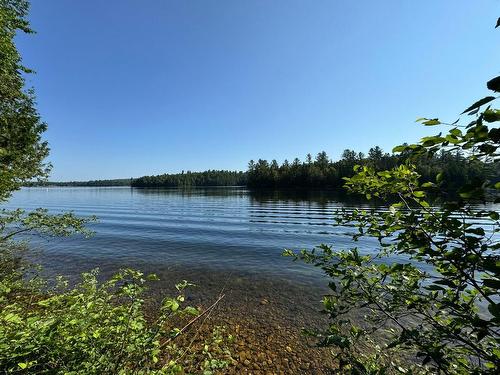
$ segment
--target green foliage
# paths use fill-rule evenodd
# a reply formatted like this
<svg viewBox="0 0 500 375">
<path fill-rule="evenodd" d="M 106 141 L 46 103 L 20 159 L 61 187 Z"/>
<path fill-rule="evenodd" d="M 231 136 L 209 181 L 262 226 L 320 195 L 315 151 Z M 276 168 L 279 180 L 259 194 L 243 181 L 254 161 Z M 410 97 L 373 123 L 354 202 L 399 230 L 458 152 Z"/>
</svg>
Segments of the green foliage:
<svg viewBox="0 0 500 375">
<path fill-rule="evenodd" d="M 29 3 L 24 0 L 0 0 L 0 167 L 0 203 L 8 199 L 15 190 L 19 189 L 21 185 L 35 178 L 42 179 L 46 177 L 50 166 L 44 162 L 49 150 L 47 142 L 42 140 L 42 135 L 46 128 L 46 124 L 42 122 L 35 107 L 33 90 L 26 90 L 23 74 L 31 72 L 21 64 L 21 57 L 14 43 L 14 38 L 18 32 L 32 33 L 27 18 Z M 40 209 L 30 213 L 20 210 L 12 211 L 0 210 L 0 244 L 11 239 L 17 234 L 32 232 L 59 235 L 67 235 L 73 232 L 86 232 L 84 225 L 95 218 L 80 219 L 69 213 L 53 216 L 49 215 L 47 210 Z"/>
<path fill-rule="evenodd" d="M 191 371 L 208 374 L 227 365 L 228 353 L 224 346 L 226 341 L 223 329 L 215 328 L 213 334 L 200 348 L 177 344 L 183 327 L 175 324 L 183 324 L 199 314 L 197 309 L 184 305 L 184 289 L 191 284 L 184 282 L 177 285 L 178 295 L 164 299 L 158 314 L 153 318 L 147 318 L 144 312 L 144 295 L 147 280 L 156 280 L 154 275 L 146 276 L 137 271 L 127 269 L 121 271 L 110 279 L 101 283 L 97 279 L 97 270 L 84 274 L 82 282 L 69 289 L 67 283 L 60 278 L 56 287 L 39 289 L 32 284 L 27 294 L 26 283 L 15 283 L 11 277 L 0 279 L 0 369 L 6 373 L 40 373 L 63 374 L 181 374 Z"/>
<path fill-rule="evenodd" d="M 212 336 L 205 341 L 201 347 L 187 333 L 199 315 L 198 310 L 184 305 L 184 289 L 190 285 L 186 282 L 177 285 L 178 295 L 164 299 L 158 312 L 146 316 L 145 303 L 146 281 L 155 276 L 145 276 L 140 272 L 128 269 L 122 271 L 107 281 L 99 282 L 96 271 L 84 274 L 82 282 L 72 288 L 60 277 L 54 287 L 53 282 L 42 279 L 36 269 L 27 262 L 22 254 L 29 249 L 27 241 L 18 241 L 30 234 L 57 236 L 67 236 L 74 233 L 91 234 L 85 225 L 96 218 L 79 218 L 71 213 L 52 215 L 45 208 L 29 212 L 22 210 L 0 210 L 0 372 L 5 373 L 58 374 L 183 374 L 191 372 L 210 374 L 226 366 L 229 355 L 226 349 L 224 329 L 215 327 Z M 38 178 L 44 180 L 51 166 L 43 162 L 49 150 L 46 142 L 41 139 L 46 128 L 35 108 L 33 91 L 24 89 L 23 73 L 30 72 L 21 65 L 21 59 L 13 41 L 17 31 L 31 32 L 27 19 L 28 2 L 24 0 L 0 0 L 0 203 L 8 199 L 14 191 Z"/>
<path fill-rule="evenodd" d="M 25 90 L 23 74 L 29 72 L 21 63 L 21 58 L 14 43 L 14 37 L 18 31 L 31 33 L 27 19 L 28 2 L 24 0 L 0 0 L 0 166 L 0 202 L 8 199 L 12 191 L 17 189 L 25 182 L 35 178 L 43 178 L 47 176 L 50 166 L 43 162 L 49 151 L 47 143 L 42 140 L 42 134 L 46 129 L 46 125 L 41 119 L 35 107 L 34 90 Z"/>
<path fill-rule="evenodd" d="M 460 153 L 468 167 L 473 168 L 479 162 L 497 165 L 499 158 L 500 135 L 498 110 L 489 107 L 495 97 L 487 97 L 474 103 L 464 111 L 471 119 L 448 124 L 438 119 L 419 119 L 424 125 L 449 126 L 448 131 L 424 138 L 419 144 L 397 146 L 394 151 L 405 154 L 406 164 L 382 171 L 366 165 L 356 167 L 354 176 L 345 179 L 347 190 L 393 203 L 386 211 L 344 210 L 338 215 L 338 225 L 357 228 L 352 237 L 355 242 L 367 236 L 376 239 L 379 245 L 368 254 L 360 254 L 357 248 L 335 250 L 325 244 L 311 251 L 284 253 L 321 268 L 332 280 L 330 284 L 331 293 L 323 299 L 324 312 L 331 318 L 331 324 L 325 332 L 308 332 L 320 338 L 320 345 L 336 348 L 341 372 L 358 374 L 413 373 L 474 374 L 499 374 L 500 367 L 500 260 L 498 236 L 500 215 L 494 206 L 477 206 L 489 196 L 496 196 L 500 183 L 479 174 L 461 182 L 456 196 L 447 194 L 447 174 L 442 172 L 427 180 L 423 179 L 414 164 L 422 160 L 428 160 L 442 153 Z M 440 206 L 433 206 L 428 199 L 438 189 L 445 199 Z M 498 77 L 488 82 L 488 89 L 498 90 Z"/>
<path fill-rule="evenodd" d="M 56 182 L 50 181 L 31 181 L 23 184 L 23 186 L 32 187 L 37 187 L 42 186 L 47 187 L 51 186 L 62 187 L 96 187 L 127 186 L 131 186 L 132 180 L 134 179 L 109 179 L 107 180 L 101 180 L 79 181 Z"/>
<path fill-rule="evenodd" d="M 73 213 L 69 212 L 53 215 L 49 214 L 47 209 L 39 208 L 30 212 L 19 209 L 9 211 L 4 209 L 0 210 L 0 244 L 8 241 L 22 234 L 33 234 L 63 237 L 78 233 L 88 236 L 93 233 L 85 226 L 90 222 L 96 221 L 96 217 L 84 218 L 76 217 Z"/>
<path fill-rule="evenodd" d="M 50 166 L 43 161 L 49 152 L 48 143 L 42 140 L 42 135 L 46 128 L 46 124 L 42 122 L 35 107 L 33 90 L 26 90 L 23 74 L 31 72 L 21 64 L 21 57 L 14 43 L 14 38 L 18 32 L 32 33 L 27 18 L 29 6 L 28 2 L 24 0 L 0 0 L 0 167 L 0 203 L 8 199 L 14 191 L 18 189 L 24 184 L 35 178 L 44 179 L 49 171 Z M 96 218 L 81 219 L 70 213 L 58 215 L 50 215 L 47 210 L 39 209 L 33 212 L 27 213 L 21 210 L 10 211 L 0 210 L 0 245 L 21 233 L 33 233 L 57 235 L 68 235 L 75 232 L 89 234 L 84 225 Z"/>
</svg>

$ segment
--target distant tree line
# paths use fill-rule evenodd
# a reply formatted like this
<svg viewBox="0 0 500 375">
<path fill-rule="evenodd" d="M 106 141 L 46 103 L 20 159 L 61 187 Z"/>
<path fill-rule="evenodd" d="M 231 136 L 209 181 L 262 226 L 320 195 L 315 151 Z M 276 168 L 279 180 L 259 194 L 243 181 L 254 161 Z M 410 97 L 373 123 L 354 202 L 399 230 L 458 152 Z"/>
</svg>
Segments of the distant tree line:
<svg viewBox="0 0 500 375">
<path fill-rule="evenodd" d="M 137 187 L 183 187 L 206 186 L 239 186 L 247 184 L 247 173 L 239 171 L 217 170 L 209 170 L 202 172 L 191 172 L 189 171 L 176 174 L 164 174 L 153 176 L 144 176 L 133 180 L 130 186 Z"/>
<path fill-rule="evenodd" d="M 103 186 L 101 187 L 122 186 L 130 186 L 132 179 L 131 178 L 127 179 L 111 179 L 101 180 L 79 181 L 57 182 L 48 181 L 44 181 L 28 182 L 24 185 L 33 187 L 38 186 L 49 186 L 72 187 L 80 186 L 85 187 L 96 187 Z"/>
<path fill-rule="evenodd" d="M 383 151 L 379 146 L 370 149 L 367 155 L 347 149 L 343 152 L 340 160 L 332 161 L 324 151 L 317 154 L 315 158 L 308 154 L 304 162 L 296 158 L 291 162 L 285 160 L 280 166 L 276 160 L 269 161 L 260 159 L 256 162 L 250 161 L 248 167 L 248 177 L 247 186 L 256 188 L 267 187 L 339 188 L 344 185 L 344 178 L 353 177 L 355 165 L 367 165 L 381 171 L 390 169 L 403 163 L 407 157 L 406 153 L 390 154 Z M 425 181 L 435 177 L 440 172 L 448 184 L 446 187 L 448 191 L 453 191 L 457 188 L 478 179 L 499 180 L 500 172 L 496 164 L 479 161 L 469 160 L 461 153 L 443 151 L 437 154 L 420 159 L 416 164 L 417 171 Z"/>
<path fill-rule="evenodd" d="M 339 160 L 333 161 L 324 151 L 317 154 L 314 159 L 309 153 L 304 161 L 295 158 L 292 162 L 285 160 L 281 165 L 275 160 L 269 161 L 260 159 L 255 163 L 252 159 L 248 165 L 248 171 L 211 170 L 200 172 L 193 172 L 189 171 L 180 173 L 145 176 L 139 178 L 64 182 L 38 182 L 26 183 L 27 186 L 124 186 L 157 188 L 162 187 L 247 186 L 253 188 L 309 188 L 319 189 L 324 188 L 341 189 L 344 184 L 344 179 L 354 176 L 354 165 L 361 165 L 371 166 L 380 171 L 390 169 L 405 162 L 408 154 L 404 152 L 396 154 L 384 152 L 379 146 L 374 146 L 366 154 L 348 149 L 344 150 Z M 416 168 L 422 179 L 427 180 L 434 178 L 440 172 L 446 183 L 446 190 L 450 192 L 456 191 L 459 186 L 472 183 L 479 179 L 488 179 L 495 182 L 500 181 L 500 173 L 499 166 L 492 163 L 469 159 L 459 152 L 440 151 L 440 153 L 422 158 L 416 162 Z"/>
</svg>

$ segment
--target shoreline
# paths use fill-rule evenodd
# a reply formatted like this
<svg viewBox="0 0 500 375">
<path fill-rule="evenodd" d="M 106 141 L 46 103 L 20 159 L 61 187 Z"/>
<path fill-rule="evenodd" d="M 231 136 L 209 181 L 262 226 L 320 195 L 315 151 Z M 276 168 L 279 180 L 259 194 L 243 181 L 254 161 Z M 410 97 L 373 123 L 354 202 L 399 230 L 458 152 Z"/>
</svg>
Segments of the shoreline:
<svg viewBox="0 0 500 375">
<path fill-rule="evenodd" d="M 308 338 L 302 333 L 302 328 L 317 329 L 326 328 L 327 318 L 320 313 L 322 295 L 328 291 L 326 284 L 320 282 L 316 285 L 297 280 L 295 281 L 258 274 L 227 272 L 205 268 L 165 267 L 154 265 L 115 264 L 100 268 L 100 278 L 107 278 L 120 268 L 128 267 L 140 270 L 145 273 L 154 273 L 161 279 L 150 283 L 147 293 L 146 313 L 154 314 L 163 297 L 173 295 L 177 281 L 187 280 L 197 286 L 186 289 L 186 304 L 197 307 L 206 308 L 216 301 L 222 292 L 225 296 L 215 308 L 208 319 L 202 327 L 192 328 L 198 330 L 202 338 L 211 333 L 211 329 L 216 326 L 225 326 L 227 335 L 234 335 L 234 342 L 229 346 L 232 356 L 229 366 L 220 373 L 229 374 L 330 374 L 335 365 L 329 348 L 316 348 L 314 339 Z M 49 277 L 62 273 L 57 270 L 57 263 L 50 267 L 44 266 L 44 273 Z M 83 273 L 95 267 L 86 267 L 85 262 L 78 262 Z M 65 275 L 70 277 L 72 283 L 78 280 L 76 275 Z"/>
</svg>

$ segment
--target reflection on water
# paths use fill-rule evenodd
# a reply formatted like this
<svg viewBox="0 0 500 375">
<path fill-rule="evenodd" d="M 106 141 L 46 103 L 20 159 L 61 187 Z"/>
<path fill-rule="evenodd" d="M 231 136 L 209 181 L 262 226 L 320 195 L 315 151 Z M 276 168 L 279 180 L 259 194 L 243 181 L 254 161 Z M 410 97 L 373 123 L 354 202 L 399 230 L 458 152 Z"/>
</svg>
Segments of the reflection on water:
<svg viewBox="0 0 500 375">
<path fill-rule="evenodd" d="M 71 187 L 67 188 L 26 188 L 16 193 L 7 206 L 30 209 L 45 207 L 54 212 L 73 210 L 77 215 L 96 215 L 100 222 L 91 227 L 96 233 L 90 240 L 77 237 L 67 239 L 35 240 L 36 246 L 44 250 L 43 260 L 47 267 L 67 274 L 76 273 L 95 265 L 103 267 L 117 265 L 138 267 L 150 264 L 160 267 L 188 267 L 199 269 L 278 277 L 294 280 L 318 280 L 319 272 L 308 266 L 293 262 L 280 256 L 284 248 L 310 248 L 322 243 L 344 246 L 350 244 L 350 239 L 346 234 L 351 228 L 334 227 L 333 216 L 338 209 L 359 207 L 361 203 L 327 191 L 252 191 L 239 187 L 229 188 L 163 189 Z M 376 244 L 368 239 L 355 244 L 364 252 L 370 252 Z"/>
</svg>

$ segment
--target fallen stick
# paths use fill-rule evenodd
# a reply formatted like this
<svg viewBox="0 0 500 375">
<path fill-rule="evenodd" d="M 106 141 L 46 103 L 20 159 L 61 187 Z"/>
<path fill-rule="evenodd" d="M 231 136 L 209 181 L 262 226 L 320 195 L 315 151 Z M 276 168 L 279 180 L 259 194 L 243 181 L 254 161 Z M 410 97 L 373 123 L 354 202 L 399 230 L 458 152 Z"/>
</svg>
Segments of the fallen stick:
<svg viewBox="0 0 500 375">
<path fill-rule="evenodd" d="M 225 296 L 225 294 L 219 296 L 217 300 L 200 314 L 191 320 L 173 337 L 169 339 L 163 344 L 161 345 L 161 349 L 171 341 L 182 334 L 184 332 L 193 324 L 202 317 L 212 310 Z"/>
</svg>

